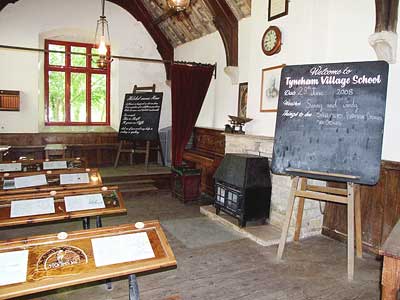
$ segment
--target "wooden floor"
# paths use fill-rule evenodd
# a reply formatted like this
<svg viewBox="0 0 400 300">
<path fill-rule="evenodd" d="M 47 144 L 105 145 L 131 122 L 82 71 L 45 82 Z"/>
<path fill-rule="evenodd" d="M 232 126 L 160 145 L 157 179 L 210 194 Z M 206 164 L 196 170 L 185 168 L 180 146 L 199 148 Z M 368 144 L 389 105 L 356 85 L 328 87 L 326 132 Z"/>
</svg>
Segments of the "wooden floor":
<svg viewBox="0 0 400 300">
<path fill-rule="evenodd" d="M 245 299 L 250 300 L 293 300 L 327 299 L 332 300 L 349 299 L 371 300 L 379 299 L 380 262 L 367 255 L 362 260 L 356 259 L 355 281 L 351 283 L 347 282 L 346 265 L 346 246 L 338 242 L 321 236 L 304 240 L 300 243 L 288 245 L 284 263 L 277 264 L 275 260 L 277 247 L 263 247 L 247 239 L 242 238 L 200 214 L 198 204 L 183 204 L 164 191 L 131 194 L 125 199 L 128 209 L 128 216 L 104 218 L 103 226 L 153 219 L 160 219 L 162 223 L 178 261 L 178 269 L 167 272 L 142 276 L 138 280 L 142 300 L 216 299 L 221 300 Z M 81 299 L 85 300 L 94 299 L 99 300 L 128 299 L 127 280 L 123 278 L 113 282 L 114 288 L 111 292 L 106 291 L 103 283 L 58 290 L 44 294 L 39 294 L 23 299 L 52 300 Z M 80 221 L 14 229 L 0 230 L 1 239 L 53 232 L 81 229 Z"/>
</svg>

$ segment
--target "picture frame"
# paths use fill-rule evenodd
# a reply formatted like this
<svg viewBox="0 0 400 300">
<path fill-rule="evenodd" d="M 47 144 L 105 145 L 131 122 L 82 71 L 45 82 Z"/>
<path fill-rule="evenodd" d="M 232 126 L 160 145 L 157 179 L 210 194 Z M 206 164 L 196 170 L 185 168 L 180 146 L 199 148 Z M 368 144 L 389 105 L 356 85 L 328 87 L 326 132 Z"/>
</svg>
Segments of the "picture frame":
<svg viewBox="0 0 400 300">
<path fill-rule="evenodd" d="M 238 95 L 238 105 L 237 116 L 239 117 L 246 118 L 247 108 L 248 88 L 248 82 L 243 82 L 239 84 Z"/>
<path fill-rule="evenodd" d="M 268 0 L 268 21 L 270 21 L 279 18 L 288 14 L 288 0 Z"/>
<path fill-rule="evenodd" d="M 282 68 L 286 65 L 284 64 L 280 65 L 262 69 L 261 84 L 260 107 L 260 112 L 275 112 L 277 111 L 279 95 L 280 81 L 281 74 Z"/>
</svg>

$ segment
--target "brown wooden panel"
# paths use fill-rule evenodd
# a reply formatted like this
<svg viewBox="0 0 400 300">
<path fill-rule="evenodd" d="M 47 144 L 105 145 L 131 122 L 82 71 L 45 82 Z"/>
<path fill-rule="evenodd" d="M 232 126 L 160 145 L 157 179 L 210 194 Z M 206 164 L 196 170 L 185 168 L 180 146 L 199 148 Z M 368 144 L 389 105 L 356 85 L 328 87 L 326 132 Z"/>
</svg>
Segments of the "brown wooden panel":
<svg viewBox="0 0 400 300">
<path fill-rule="evenodd" d="M 0 145 L 8 145 L 12 146 L 9 154 L 6 160 L 16 160 L 22 156 L 29 158 L 40 159 L 44 159 L 44 146 L 47 144 L 63 144 L 67 146 L 67 157 L 79 157 L 86 158 L 89 167 L 108 166 L 112 166 L 114 162 L 119 143 L 117 131 L 109 133 L 9 133 L 0 135 Z M 136 163 L 144 163 L 144 154 L 138 154 L 134 156 Z M 121 155 L 121 165 L 129 163 L 129 155 Z M 150 156 L 151 163 L 157 161 L 157 153 L 153 150 Z"/>
<path fill-rule="evenodd" d="M 360 185 L 361 199 L 362 233 L 363 246 L 376 254 L 382 245 L 400 217 L 400 162 L 382 161 L 380 179 L 376 185 L 372 186 Z M 323 225 L 323 233 L 336 239 L 343 240 L 347 234 L 347 212 L 345 206 L 336 204 L 328 203 L 326 206 Z M 329 186 L 337 186 L 339 183 L 329 183 Z"/>
<path fill-rule="evenodd" d="M 183 154 L 183 160 L 191 166 L 201 170 L 201 192 L 204 192 L 210 195 L 214 195 L 214 181 L 213 177 L 215 172 L 223 158 L 225 151 L 225 136 L 223 135 L 221 130 L 210 128 L 205 128 L 195 127 L 193 145 L 192 149 L 185 150 Z"/>
</svg>

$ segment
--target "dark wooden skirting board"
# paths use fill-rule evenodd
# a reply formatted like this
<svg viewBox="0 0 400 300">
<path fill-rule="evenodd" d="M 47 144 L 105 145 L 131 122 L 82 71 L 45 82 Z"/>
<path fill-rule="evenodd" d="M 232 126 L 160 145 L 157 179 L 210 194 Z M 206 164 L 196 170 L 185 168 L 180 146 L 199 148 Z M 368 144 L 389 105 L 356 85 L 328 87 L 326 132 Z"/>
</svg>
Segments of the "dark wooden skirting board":
<svg viewBox="0 0 400 300">
<path fill-rule="evenodd" d="M 21 156 L 25 156 L 36 159 L 45 159 L 44 148 L 46 144 L 64 144 L 68 147 L 66 153 L 67 157 L 83 157 L 87 158 L 88 167 L 112 166 L 115 160 L 119 143 L 117 131 L 107 133 L 9 133 L 0 135 L 0 144 L 13 146 L 6 160 L 16 160 Z M 138 154 L 135 158 L 135 163 L 140 163 L 144 162 L 144 154 Z M 122 155 L 120 160 L 122 164 L 128 164 L 129 160 L 129 155 Z M 158 154 L 152 151 L 150 157 L 150 162 L 155 162 Z M 144 141 L 142 146 L 146 146 Z"/>
<path fill-rule="evenodd" d="M 400 162 L 386 161 L 382 161 L 381 166 L 380 178 L 377 184 L 373 186 L 360 185 L 361 199 L 362 233 L 363 249 L 377 254 L 400 217 Z M 344 242 L 347 238 L 346 206 L 333 203 L 326 203 L 322 234 Z M 330 183 L 329 186 L 337 186 L 342 183 Z"/>
</svg>

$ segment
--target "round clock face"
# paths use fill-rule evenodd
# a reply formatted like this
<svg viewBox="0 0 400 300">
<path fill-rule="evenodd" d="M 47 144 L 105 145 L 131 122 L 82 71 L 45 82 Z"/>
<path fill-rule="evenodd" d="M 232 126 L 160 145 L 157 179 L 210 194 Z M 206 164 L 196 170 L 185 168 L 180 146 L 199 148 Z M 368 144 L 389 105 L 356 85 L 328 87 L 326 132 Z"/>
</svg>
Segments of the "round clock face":
<svg viewBox="0 0 400 300">
<path fill-rule="evenodd" d="M 270 51 L 275 47 L 277 40 L 277 35 L 275 31 L 271 30 L 272 31 L 268 31 L 263 42 L 264 44 L 264 49 L 268 51 Z"/>
<path fill-rule="evenodd" d="M 275 26 L 272 26 L 268 28 L 264 34 L 262 41 L 262 48 L 263 52 L 267 55 L 272 55 L 279 52 L 280 51 L 281 41 L 281 34 L 279 29 Z"/>
</svg>

